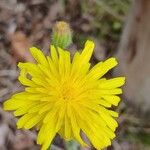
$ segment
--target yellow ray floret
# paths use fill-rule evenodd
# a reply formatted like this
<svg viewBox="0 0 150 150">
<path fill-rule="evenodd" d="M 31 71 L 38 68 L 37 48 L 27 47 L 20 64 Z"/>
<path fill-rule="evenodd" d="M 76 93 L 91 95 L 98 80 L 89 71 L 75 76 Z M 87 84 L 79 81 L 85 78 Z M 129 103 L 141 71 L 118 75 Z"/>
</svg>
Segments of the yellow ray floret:
<svg viewBox="0 0 150 150">
<path fill-rule="evenodd" d="M 86 41 L 85 47 L 81 53 L 76 52 L 72 60 L 71 60 L 69 51 L 64 50 L 58 47 L 56 49 L 52 44 L 50 47 L 50 56 L 44 56 L 41 50 L 34 47 L 30 48 L 31 53 L 37 63 L 19 63 L 20 73 L 19 80 L 25 87 L 24 91 L 13 95 L 11 98 L 4 103 L 4 110 L 13 110 L 15 116 L 21 116 L 17 124 L 18 128 L 22 128 L 29 129 L 35 126 L 39 131 L 37 139 L 37 143 L 42 145 L 42 150 L 46 150 L 57 133 L 67 140 L 76 139 L 82 146 L 87 146 L 87 145 L 81 136 L 81 131 L 88 137 L 92 144 L 97 149 L 102 149 L 112 144 L 111 141 L 115 136 L 114 132 L 118 124 L 114 118 L 118 117 L 118 113 L 110 110 L 111 105 L 117 106 L 120 100 L 118 95 L 122 93 L 121 87 L 125 81 L 125 77 L 119 77 L 111 79 L 102 78 L 108 71 L 117 65 L 117 62 L 115 58 L 110 58 L 103 62 L 99 63 L 90 69 L 90 59 L 92 55 L 94 47 L 94 43 L 91 41 Z"/>
</svg>

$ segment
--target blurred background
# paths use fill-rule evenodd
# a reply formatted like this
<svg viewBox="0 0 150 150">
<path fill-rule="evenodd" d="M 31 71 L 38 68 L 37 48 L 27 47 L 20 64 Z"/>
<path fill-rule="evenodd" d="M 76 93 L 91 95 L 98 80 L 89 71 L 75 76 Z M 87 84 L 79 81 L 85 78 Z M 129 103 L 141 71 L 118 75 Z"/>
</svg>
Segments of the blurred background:
<svg viewBox="0 0 150 150">
<path fill-rule="evenodd" d="M 70 50 L 73 54 L 76 49 L 81 49 L 87 39 L 92 39 L 97 44 L 92 59 L 93 64 L 112 56 L 118 57 L 119 65 L 109 76 L 124 75 L 127 79 L 126 84 L 124 87 L 124 93 L 122 97 L 122 101 L 117 109 L 120 114 L 118 121 L 120 125 L 117 131 L 117 137 L 113 142 L 111 147 L 106 150 L 150 150 L 150 66 L 150 0 L 0 0 L 0 150 L 38 150 L 41 148 L 36 145 L 36 131 L 18 130 L 16 128 L 16 120 L 11 113 L 5 112 L 2 109 L 2 103 L 14 93 L 23 89 L 17 79 L 19 72 L 16 64 L 20 61 L 33 61 L 33 60 L 28 50 L 29 47 L 35 45 L 43 50 L 46 55 L 48 52 L 51 38 L 52 28 L 56 21 L 63 20 L 70 24 L 74 34 L 73 39 L 73 43 L 70 48 Z M 82 148 L 76 143 L 72 143 L 67 144 L 67 149 L 63 140 L 57 135 L 50 150 L 62 150 L 66 149 L 71 150 L 88 150 L 88 148 Z"/>
</svg>

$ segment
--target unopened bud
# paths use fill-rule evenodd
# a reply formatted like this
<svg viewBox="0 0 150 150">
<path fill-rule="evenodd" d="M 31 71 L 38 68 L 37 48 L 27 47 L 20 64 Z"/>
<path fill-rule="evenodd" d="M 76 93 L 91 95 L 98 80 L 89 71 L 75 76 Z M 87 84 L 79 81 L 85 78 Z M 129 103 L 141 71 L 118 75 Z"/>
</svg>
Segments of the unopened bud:
<svg viewBox="0 0 150 150">
<path fill-rule="evenodd" d="M 58 22 L 54 25 L 52 37 L 52 44 L 57 47 L 63 48 L 67 48 L 72 42 L 72 34 L 69 24 L 63 21 L 60 21 Z"/>
</svg>

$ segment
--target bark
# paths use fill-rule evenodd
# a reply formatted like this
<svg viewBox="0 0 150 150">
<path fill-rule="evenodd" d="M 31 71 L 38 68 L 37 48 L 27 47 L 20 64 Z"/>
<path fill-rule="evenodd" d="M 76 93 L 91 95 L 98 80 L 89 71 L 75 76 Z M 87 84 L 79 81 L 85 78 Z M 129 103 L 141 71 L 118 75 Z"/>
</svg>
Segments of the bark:
<svg viewBox="0 0 150 150">
<path fill-rule="evenodd" d="M 117 73 L 119 72 L 121 75 L 125 75 L 126 77 L 126 84 L 124 88 L 124 94 L 127 99 L 129 103 L 133 104 L 137 110 L 142 112 L 143 114 L 148 113 L 149 110 L 150 112 L 150 0 L 135 0 L 133 3 L 131 10 L 128 17 L 127 18 L 126 24 L 124 28 L 121 40 L 117 54 L 117 57 L 120 63 L 120 64 L 118 68 Z"/>
</svg>

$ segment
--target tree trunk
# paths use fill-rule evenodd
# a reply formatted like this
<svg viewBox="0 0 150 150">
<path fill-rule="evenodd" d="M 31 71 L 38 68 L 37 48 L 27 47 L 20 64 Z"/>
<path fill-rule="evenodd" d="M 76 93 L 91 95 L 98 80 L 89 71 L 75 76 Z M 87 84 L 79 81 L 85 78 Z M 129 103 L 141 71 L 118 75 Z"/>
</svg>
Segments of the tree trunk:
<svg viewBox="0 0 150 150">
<path fill-rule="evenodd" d="M 125 75 L 126 77 L 126 84 L 124 88 L 124 94 L 128 101 L 130 103 L 134 104 L 135 108 L 139 111 L 139 110 L 144 114 L 150 111 L 150 0 L 134 0 L 131 10 L 127 19 L 126 24 L 124 29 L 119 47 L 117 54 L 117 57 L 120 65 L 118 66 L 117 74 L 119 71 L 120 75 Z"/>
</svg>

